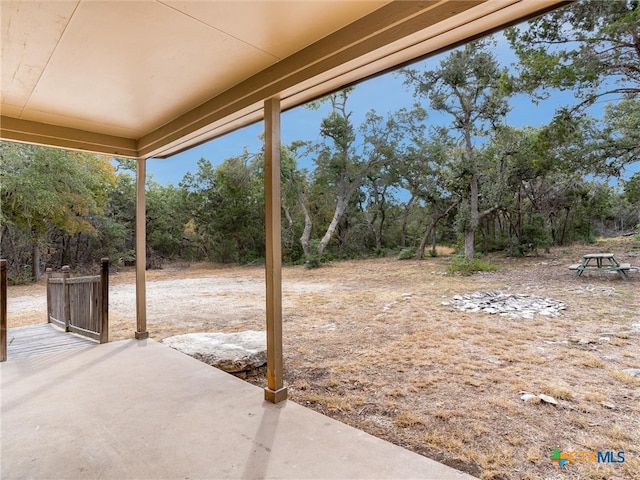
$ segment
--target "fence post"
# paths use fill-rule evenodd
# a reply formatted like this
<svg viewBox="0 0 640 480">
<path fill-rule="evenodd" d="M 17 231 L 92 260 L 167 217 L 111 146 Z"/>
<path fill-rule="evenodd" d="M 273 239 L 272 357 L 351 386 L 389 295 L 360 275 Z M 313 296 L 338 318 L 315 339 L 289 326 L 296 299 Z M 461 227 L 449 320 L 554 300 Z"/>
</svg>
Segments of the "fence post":
<svg viewBox="0 0 640 480">
<path fill-rule="evenodd" d="M 67 280 L 70 276 L 70 267 L 67 265 L 62 267 L 63 288 L 64 302 L 64 312 L 65 332 L 69 332 L 69 326 L 71 318 L 70 293 L 70 288 L 68 284 L 67 285 Z"/>
<path fill-rule="evenodd" d="M 51 323 L 50 316 L 51 318 L 51 291 L 50 287 L 49 280 L 51 277 L 52 272 L 52 268 L 48 267 L 45 272 L 46 276 L 46 294 L 47 306 L 46 311 L 47 319 L 47 323 Z"/>
<path fill-rule="evenodd" d="M 108 331 L 109 327 L 108 314 L 109 279 L 109 258 L 101 258 L 101 280 L 100 284 L 101 292 L 101 314 L 100 337 L 100 343 L 108 343 Z"/>
<path fill-rule="evenodd" d="M 7 283 L 6 260 L 0 258 L 0 362 L 4 362 L 7 358 Z"/>
</svg>

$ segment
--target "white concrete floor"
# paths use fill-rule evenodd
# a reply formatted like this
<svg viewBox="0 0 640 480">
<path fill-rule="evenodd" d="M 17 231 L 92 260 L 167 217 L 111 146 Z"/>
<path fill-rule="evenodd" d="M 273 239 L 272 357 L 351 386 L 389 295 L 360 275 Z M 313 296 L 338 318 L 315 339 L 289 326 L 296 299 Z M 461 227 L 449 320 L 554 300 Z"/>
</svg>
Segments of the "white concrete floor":
<svg viewBox="0 0 640 480">
<path fill-rule="evenodd" d="M 289 401 L 274 405 L 264 402 L 261 389 L 151 340 L 128 340 L 26 359 L 10 360 L 0 364 L 2 392 L 0 436 L 0 476 L 4 479 L 205 479 L 240 478 L 400 479 L 407 478 L 438 479 L 472 479 L 468 475 L 374 437 Z"/>
</svg>

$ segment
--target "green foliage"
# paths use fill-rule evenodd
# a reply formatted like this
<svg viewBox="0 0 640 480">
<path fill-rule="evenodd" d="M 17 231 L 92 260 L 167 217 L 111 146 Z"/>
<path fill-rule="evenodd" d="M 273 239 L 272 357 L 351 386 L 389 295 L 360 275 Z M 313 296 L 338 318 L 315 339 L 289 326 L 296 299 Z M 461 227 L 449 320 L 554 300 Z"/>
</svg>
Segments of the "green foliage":
<svg viewBox="0 0 640 480">
<path fill-rule="evenodd" d="M 92 221 L 94 217 L 102 215 L 108 199 L 108 193 L 115 183 L 114 168 L 106 157 L 85 153 L 73 152 L 14 143 L 0 142 L 0 156 L 2 160 L 0 202 L 2 206 L 2 246 L 3 256 L 8 251 L 10 274 L 18 276 L 23 265 L 30 265 L 34 279 L 39 279 L 42 261 L 47 261 L 52 246 L 50 234 L 57 231 L 67 236 L 85 234 L 96 237 L 97 231 Z M 18 238 L 28 242 L 32 248 L 24 249 L 17 243 Z"/>
<path fill-rule="evenodd" d="M 628 181 L 624 182 L 623 181 L 624 191 L 623 195 L 630 204 L 640 207 L 640 172 L 636 172 Z"/>
<path fill-rule="evenodd" d="M 538 248 L 548 249 L 552 244 L 551 231 L 542 214 L 536 212 L 523 227 L 523 235 L 521 244 L 525 245 L 528 250 L 533 250 L 537 252 Z"/>
<path fill-rule="evenodd" d="M 182 191 L 172 186 L 163 186 L 153 182 L 148 183 L 146 196 L 147 216 L 147 243 L 149 250 L 163 258 L 177 258 L 183 254 L 183 238 L 186 226 L 190 218 L 186 205 L 186 199 Z"/>
<path fill-rule="evenodd" d="M 321 255 L 317 253 L 318 249 L 317 245 L 319 241 L 313 240 L 311 246 L 313 254 L 307 256 L 305 262 L 305 267 L 308 269 L 312 269 L 319 268 L 323 263 L 327 263 L 333 260 L 333 256 L 328 251 L 324 251 Z"/>
<path fill-rule="evenodd" d="M 506 35 L 520 60 L 516 66 L 520 72 L 520 89 L 537 95 L 538 100 L 547 98 L 550 87 L 563 90 L 572 89 L 582 100 L 580 108 L 593 104 L 600 97 L 624 93 L 636 95 L 640 92 L 640 77 L 636 74 L 640 69 L 640 51 L 638 47 L 638 36 L 640 28 L 640 10 L 636 0 L 583 0 L 531 21 L 526 28 L 517 27 L 507 30 Z"/>
<path fill-rule="evenodd" d="M 413 259 L 415 256 L 415 249 L 411 248 L 405 248 L 401 249 L 398 255 L 398 259 L 400 260 L 404 260 Z"/>
<path fill-rule="evenodd" d="M 464 275 L 470 275 L 475 272 L 485 272 L 498 270 L 498 266 L 487 261 L 475 258 L 470 261 L 463 256 L 454 256 L 447 268 L 448 273 L 458 273 Z"/>
<path fill-rule="evenodd" d="M 180 184 L 194 220 L 199 249 L 212 261 L 227 263 L 243 263 L 264 257 L 264 205 L 263 182 L 261 176 L 262 157 L 253 158 L 246 152 L 243 156 L 229 158 L 216 168 L 208 160 L 202 159 L 198 162 L 198 171 L 194 174 L 187 174 Z"/>
</svg>

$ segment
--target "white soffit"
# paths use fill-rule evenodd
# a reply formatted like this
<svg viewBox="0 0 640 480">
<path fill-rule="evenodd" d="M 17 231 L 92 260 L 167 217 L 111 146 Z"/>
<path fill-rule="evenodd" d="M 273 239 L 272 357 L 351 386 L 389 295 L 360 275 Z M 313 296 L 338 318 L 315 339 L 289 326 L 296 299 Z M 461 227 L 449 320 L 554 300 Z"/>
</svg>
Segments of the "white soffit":
<svg viewBox="0 0 640 480">
<path fill-rule="evenodd" d="M 487 0 L 377 1 L 199 1 L 153 0 L 127 1 L 91 0 L 27 1 L 1 0 L 0 5 L 2 18 L 1 129 L 2 138 L 132 157 L 165 156 L 262 119 L 262 103 L 267 97 L 280 96 L 286 109 L 396 65 L 567 2 L 556 0 Z"/>
</svg>

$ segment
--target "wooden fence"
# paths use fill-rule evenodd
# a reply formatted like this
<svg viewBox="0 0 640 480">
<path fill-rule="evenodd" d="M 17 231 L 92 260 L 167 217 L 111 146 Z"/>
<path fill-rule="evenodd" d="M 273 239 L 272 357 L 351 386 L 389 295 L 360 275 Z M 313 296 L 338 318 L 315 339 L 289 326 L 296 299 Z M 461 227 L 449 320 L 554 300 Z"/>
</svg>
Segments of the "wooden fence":
<svg viewBox="0 0 640 480">
<path fill-rule="evenodd" d="M 67 331 L 83 335 L 103 343 L 108 342 L 108 283 L 109 259 L 103 258 L 101 262 L 101 275 L 85 277 L 71 277 L 69 267 L 63 267 L 62 272 L 58 274 L 49 272 L 47 280 L 47 322 L 55 324 Z"/>
<path fill-rule="evenodd" d="M 7 283 L 6 260 L 0 258 L 0 362 L 4 362 L 7 358 Z"/>
</svg>

